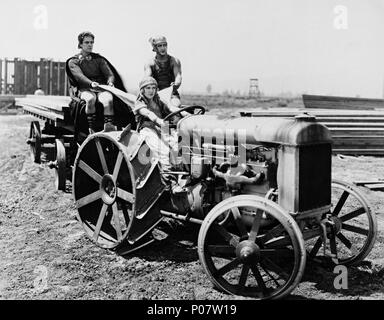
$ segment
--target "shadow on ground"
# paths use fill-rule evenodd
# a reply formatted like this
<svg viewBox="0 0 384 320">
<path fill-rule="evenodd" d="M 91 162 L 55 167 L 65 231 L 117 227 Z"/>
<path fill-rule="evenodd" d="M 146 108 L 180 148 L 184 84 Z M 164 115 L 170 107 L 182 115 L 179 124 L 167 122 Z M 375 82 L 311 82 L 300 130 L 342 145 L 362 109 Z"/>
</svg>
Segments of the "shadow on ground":
<svg viewBox="0 0 384 320">
<path fill-rule="evenodd" d="M 355 265 L 347 267 L 347 272 L 346 281 L 342 282 L 340 277 L 340 272 L 334 271 L 335 265 L 330 259 L 323 259 L 319 261 L 316 261 L 308 259 L 305 272 L 301 282 L 311 282 L 315 284 L 315 288 L 324 292 L 336 294 L 340 294 L 346 296 L 371 296 L 377 293 L 382 293 L 384 282 L 384 266 L 373 265 L 371 261 L 365 260 Z M 341 284 L 346 285 L 346 288 L 340 288 Z"/>
<path fill-rule="evenodd" d="M 161 232 L 164 238 L 161 240 L 156 240 L 147 246 L 131 253 L 120 255 L 125 258 L 128 259 L 134 256 L 142 258 L 148 261 L 161 261 L 168 260 L 176 262 L 190 262 L 198 260 L 197 245 L 197 239 L 200 226 L 191 224 L 183 224 L 177 221 L 171 220 L 164 220 L 157 226 L 157 231 Z"/>
</svg>

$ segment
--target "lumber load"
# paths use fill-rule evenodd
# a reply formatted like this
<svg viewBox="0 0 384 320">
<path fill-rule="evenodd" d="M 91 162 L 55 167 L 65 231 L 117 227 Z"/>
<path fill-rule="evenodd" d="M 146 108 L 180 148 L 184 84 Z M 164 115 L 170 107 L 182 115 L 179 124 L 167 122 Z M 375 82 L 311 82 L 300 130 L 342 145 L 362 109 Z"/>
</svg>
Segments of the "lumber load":
<svg viewBox="0 0 384 320">
<path fill-rule="evenodd" d="M 25 97 L 19 98 L 15 98 L 15 106 L 22 107 L 24 112 L 35 116 L 44 119 L 49 119 L 53 121 L 67 121 L 69 118 L 69 105 L 71 98 L 67 96 L 53 96 L 31 95 L 26 95 Z"/>
<path fill-rule="evenodd" d="M 384 110 L 342 110 L 295 108 L 273 108 L 267 109 L 258 108 L 260 109 L 245 110 L 240 112 L 241 116 L 252 117 L 280 117 L 291 118 L 304 112 L 316 117 L 316 120 L 326 126 L 330 130 L 333 141 L 333 153 L 337 154 L 362 155 L 367 155 L 384 156 Z"/>
<path fill-rule="evenodd" d="M 365 186 L 371 190 L 377 191 L 380 190 L 380 191 L 384 191 L 384 183 L 380 183 L 382 184 L 373 184 L 367 185 Z"/>
<path fill-rule="evenodd" d="M 354 181 L 354 184 L 358 186 L 362 186 L 366 187 L 371 190 L 376 191 L 384 191 L 384 179 L 377 179 L 377 180 L 359 181 Z"/>
<path fill-rule="evenodd" d="M 374 180 L 370 180 L 354 181 L 353 183 L 358 186 L 370 185 L 379 184 L 384 184 L 384 179 L 380 179 L 382 178 Z"/>
<path fill-rule="evenodd" d="M 349 97 L 334 96 L 314 95 L 310 95 L 304 94 L 302 95 L 304 106 L 307 108 L 335 109 L 346 109 L 350 110 L 355 109 L 367 110 L 382 109 L 384 108 L 384 99 L 357 98 Z"/>
<path fill-rule="evenodd" d="M 24 103 L 29 104 L 33 104 L 39 106 L 48 110 L 59 112 L 64 112 L 65 109 L 69 108 L 69 104 L 71 100 L 71 98 L 67 96 L 53 96 L 31 95 L 26 95 L 25 97 L 21 98 L 16 98 L 15 100 L 15 104 L 18 105 Z"/>
<path fill-rule="evenodd" d="M 338 118 L 342 117 L 346 118 L 380 118 L 378 119 L 384 118 L 384 110 L 338 110 L 301 108 L 253 108 L 240 111 L 241 116 L 250 116 L 254 115 L 266 117 L 272 116 L 287 117 L 292 117 L 304 112 L 314 116 L 321 118 L 321 117 L 328 118 Z"/>
</svg>

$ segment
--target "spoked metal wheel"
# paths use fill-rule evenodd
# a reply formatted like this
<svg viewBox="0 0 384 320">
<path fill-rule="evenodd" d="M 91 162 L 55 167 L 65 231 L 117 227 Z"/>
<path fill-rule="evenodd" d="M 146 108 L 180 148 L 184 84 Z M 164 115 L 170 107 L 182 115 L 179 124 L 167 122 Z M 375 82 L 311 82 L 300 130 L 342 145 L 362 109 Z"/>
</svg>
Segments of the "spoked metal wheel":
<svg viewBox="0 0 384 320">
<path fill-rule="evenodd" d="M 204 220 L 199 233 L 198 242 L 198 252 L 200 260 L 211 281 L 220 289 L 231 294 L 252 297 L 262 299 L 271 299 L 282 298 L 291 292 L 299 283 L 305 268 L 306 255 L 303 238 L 300 230 L 294 219 L 278 205 L 267 199 L 252 195 L 240 195 L 226 199 L 214 207 Z"/>
<path fill-rule="evenodd" d="M 32 161 L 36 163 L 40 163 L 41 159 L 41 134 L 40 125 L 38 121 L 32 121 L 30 125 L 30 132 L 28 141 L 27 141 L 30 146 L 30 153 Z"/>
<path fill-rule="evenodd" d="M 350 265 L 355 264 L 363 260 L 370 252 L 375 242 L 377 231 L 377 225 L 376 216 L 372 213 L 366 200 L 357 187 L 342 181 L 336 180 L 332 180 L 332 207 L 327 226 L 327 240 L 329 244 L 325 253 L 335 258 L 333 259 L 339 264 Z M 310 258 L 313 258 L 324 254 L 323 241 L 321 237 L 319 237 L 310 241 L 306 242 Z"/>
<path fill-rule="evenodd" d="M 56 155 L 55 166 L 55 184 L 56 190 L 60 190 L 65 191 L 66 185 L 66 153 L 64 144 L 64 140 L 60 139 L 56 139 L 55 142 L 55 151 Z"/>
<path fill-rule="evenodd" d="M 135 200 L 136 190 L 134 185 L 135 181 L 131 164 L 122 144 L 116 141 L 112 133 L 98 133 L 88 137 L 79 149 L 74 165 L 73 178 L 73 192 L 78 210 L 78 218 L 87 234 L 95 243 L 101 247 L 111 249 L 119 245 L 127 236 L 132 220 L 132 216 L 135 209 Z"/>
</svg>

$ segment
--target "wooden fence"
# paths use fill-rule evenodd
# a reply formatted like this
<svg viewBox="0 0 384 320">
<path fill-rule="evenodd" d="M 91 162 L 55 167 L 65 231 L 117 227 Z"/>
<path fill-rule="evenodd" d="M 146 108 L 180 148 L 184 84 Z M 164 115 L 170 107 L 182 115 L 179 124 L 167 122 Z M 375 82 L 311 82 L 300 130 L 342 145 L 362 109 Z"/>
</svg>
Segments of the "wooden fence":
<svg viewBox="0 0 384 320">
<path fill-rule="evenodd" d="M 58 62 L 48 59 L 40 59 L 40 61 L 29 61 L 16 58 L 14 60 L 4 59 L 0 59 L 0 94 L 8 94 L 19 95 L 34 94 L 35 90 L 40 87 L 46 95 L 68 95 L 68 82 L 65 70 L 65 62 Z"/>
</svg>

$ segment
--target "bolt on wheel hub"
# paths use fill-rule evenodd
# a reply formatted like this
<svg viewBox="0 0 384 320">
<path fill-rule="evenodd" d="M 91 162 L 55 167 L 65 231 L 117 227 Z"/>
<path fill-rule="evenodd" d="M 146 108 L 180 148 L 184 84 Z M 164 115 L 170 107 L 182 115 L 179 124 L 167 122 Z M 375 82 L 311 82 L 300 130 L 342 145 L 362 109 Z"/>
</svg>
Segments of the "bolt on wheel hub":
<svg viewBox="0 0 384 320">
<path fill-rule="evenodd" d="M 102 179 L 100 184 L 101 196 L 102 200 L 105 204 L 110 205 L 114 203 L 116 199 L 117 193 L 116 184 L 111 174 L 105 174 Z"/>
<path fill-rule="evenodd" d="M 336 216 L 332 216 L 331 218 L 330 216 L 330 220 L 332 223 L 333 229 L 335 233 L 336 234 L 337 234 L 341 231 L 342 227 L 342 222 L 340 218 Z"/>
<path fill-rule="evenodd" d="M 248 240 L 245 240 L 240 242 L 236 249 L 236 255 L 240 260 L 242 262 L 245 264 L 254 264 L 260 261 L 260 249 L 258 245 L 252 241 Z"/>
</svg>

